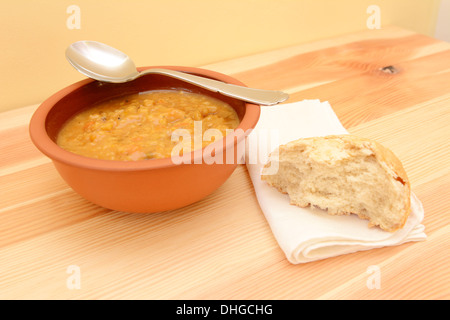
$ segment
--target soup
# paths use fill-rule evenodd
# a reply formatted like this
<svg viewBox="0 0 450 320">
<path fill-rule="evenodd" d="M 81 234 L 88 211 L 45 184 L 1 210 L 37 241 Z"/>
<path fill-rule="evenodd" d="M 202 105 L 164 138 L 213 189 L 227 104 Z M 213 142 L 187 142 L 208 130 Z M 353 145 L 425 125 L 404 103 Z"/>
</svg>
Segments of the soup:
<svg viewBox="0 0 450 320">
<path fill-rule="evenodd" d="M 166 90 L 164 91 L 151 91 L 125 96 L 100 103 L 77 114 L 64 125 L 57 137 L 57 144 L 64 149 L 74 153 L 88 157 L 108 160 L 131 161 L 172 157 L 172 151 L 179 141 L 173 138 L 173 133 L 180 128 L 194 137 L 194 129 L 200 126 L 202 133 L 210 129 L 217 129 L 224 137 L 231 129 L 235 129 L 239 124 L 239 119 L 234 109 L 226 103 L 217 99 L 207 96 L 183 91 Z M 213 142 L 214 141 L 202 141 L 201 148 Z M 194 150 L 193 145 L 188 151 Z"/>
</svg>

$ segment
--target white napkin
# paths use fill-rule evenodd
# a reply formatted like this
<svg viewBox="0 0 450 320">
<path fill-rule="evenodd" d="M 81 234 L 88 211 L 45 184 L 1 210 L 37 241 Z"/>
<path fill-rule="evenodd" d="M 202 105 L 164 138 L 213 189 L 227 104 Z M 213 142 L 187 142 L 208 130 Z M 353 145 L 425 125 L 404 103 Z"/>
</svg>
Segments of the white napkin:
<svg viewBox="0 0 450 320">
<path fill-rule="evenodd" d="M 289 261 L 294 264 L 303 263 L 358 251 L 387 246 L 392 246 L 411 241 L 421 241 L 426 239 L 422 222 L 424 215 L 422 204 L 413 193 L 411 197 L 411 203 L 412 211 L 404 227 L 393 233 L 384 231 L 377 227 L 368 228 L 368 220 L 359 219 L 356 215 L 340 216 L 329 215 L 323 210 L 312 208 L 301 208 L 290 204 L 288 195 L 281 193 L 261 180 L 261 171 L 268 158 L 268 154 L 279 145 L 301 138 L 334 134 L 348 134 L 336 116 L 328 102 L 321 102 L 317 100 L 307 100 L 299 102 L 268 107 L 262 107 L 261 116 L 257 126 L 249 136 L 247 142 L 246 162 L 260 206 L 278 243 Z"/>
</svg>

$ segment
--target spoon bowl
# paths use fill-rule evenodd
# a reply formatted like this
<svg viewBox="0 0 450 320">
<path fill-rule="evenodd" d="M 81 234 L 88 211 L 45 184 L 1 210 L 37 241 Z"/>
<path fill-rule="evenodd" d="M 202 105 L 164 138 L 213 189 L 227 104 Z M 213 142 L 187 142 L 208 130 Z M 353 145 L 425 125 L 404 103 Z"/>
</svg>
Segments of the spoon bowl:
<svg viewBox="0 0 450 320">
<path fill-rule="evenodd" d="M 89 77 L 100 81 L 116 83 L 126 82 L 139 76 L 139 74 L 134 63 L 127 55 L 116 49 L 99 42 L 91 41 L 79 41 L 70 45 L 66 50 L 66 57 L 73 67 L 83 74 Z"/>
<path fill-rule="evenodd" d="M 274 105 L 287 100 L 289 95 L 281 91 L 255 89 L 226 83 L 178 71 L 165 69 L 147 69 L 141 72 L 138 71 L 133 61 L 124 53 L 114 48 L 102 43 L 95 41 L 79 41 L 70 45 L 66 51 L 66 57 L 73 67 L 83 74 L 98 81 L 117 83 L 122 83 L 134 80 L 139 77 L 150 73 L 163 75 L 179 79 L 214 92 L 218 92 L 227 96 L 248 102 L 263 105 Z"/>
</svg>

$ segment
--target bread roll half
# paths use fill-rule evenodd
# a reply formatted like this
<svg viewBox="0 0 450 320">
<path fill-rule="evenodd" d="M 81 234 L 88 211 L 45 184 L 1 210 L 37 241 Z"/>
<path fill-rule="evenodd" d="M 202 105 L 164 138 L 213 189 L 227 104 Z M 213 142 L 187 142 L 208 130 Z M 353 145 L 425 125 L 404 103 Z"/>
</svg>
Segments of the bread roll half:
<svg viewBox="0 0 450 320">
<path fill-rule="evenodd" d="M 410 185 L 404 169 L 400 161 L 391 151 L 375 141 L 350 135 L 336 135 L 332 136 L 299 139 L 281 146 L 270 155 L 269 160 L 262 172 L 262 179 L 280 191 L 289 195 L 292 204 L 302 207 L 306 207 L 310 205 L 325 209 L 332 215 L 355 214 L 361 218 L 369 220 L 369 226 L 378 226 L 382 229 L 391 232 L 395 231 L 403 227 L 410 213 Z M 271 174 L 274 166 L 279 168 L 276 173 Z"/>
</svg>

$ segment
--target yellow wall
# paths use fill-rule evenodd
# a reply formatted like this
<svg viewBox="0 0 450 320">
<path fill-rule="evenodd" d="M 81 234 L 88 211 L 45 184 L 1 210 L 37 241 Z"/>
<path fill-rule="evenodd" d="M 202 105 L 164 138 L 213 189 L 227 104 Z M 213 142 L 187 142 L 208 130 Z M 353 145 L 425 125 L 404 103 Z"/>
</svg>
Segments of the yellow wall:
<svg viewBox="0 0 450 320">
<path fill-rule="evenodd" d="M 0 111 L 41 102 L 54 92 L 84 77 L 73 69 L 65 59 L 64 52 L 67 46 L 73 42 L 87 39 L 101 41 L 116 47 L 130 55 L 138 65 L 178 65 L 199 66 L 223 60 L 332 36 L 366 29 L 367 7 L 372 4 L 380 6 L 382 26 L 393 24 L 429 35 L 433 34 L 439 4 L 438 0 L 136 0 L 0 0 Z M 80 9 L 80 29 L 69 29 L 65 23 L 71 15 L 66 12 L 69 5 L 77 5 Z"/>
</svg>

